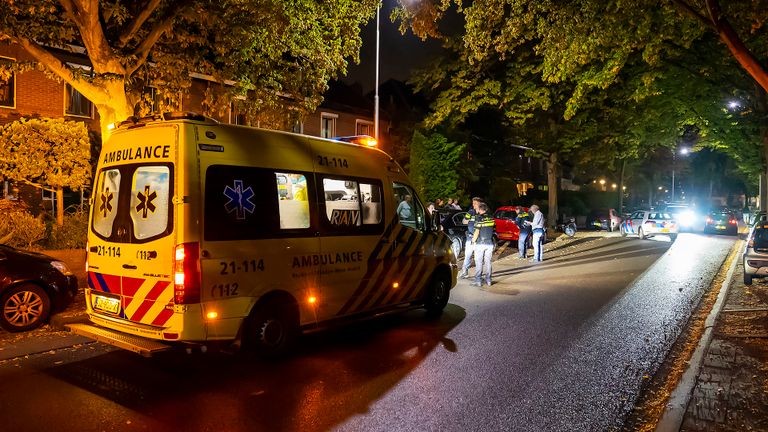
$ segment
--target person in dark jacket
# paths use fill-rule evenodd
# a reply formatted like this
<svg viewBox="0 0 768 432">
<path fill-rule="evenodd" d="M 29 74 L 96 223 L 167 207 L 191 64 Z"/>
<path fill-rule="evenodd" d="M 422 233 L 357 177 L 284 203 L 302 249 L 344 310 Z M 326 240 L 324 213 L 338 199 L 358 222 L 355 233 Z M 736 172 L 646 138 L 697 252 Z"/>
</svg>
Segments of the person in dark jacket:
<svg viewBox="0 0 768 432">
<path fill-rule="evenodd" d="M 478 204 L 478 214 L 476 215 L 473 237 L 476 271 L 473 285 L 480 287 L 483 282 L 491 287 L 492 263 L 492 257 L 494 246 L 495 218 L 488 214 L 489 207 L 484 203 Z"/>
<path fill-rule="evenodd" d="M 524 259 L 527 257 L 527 252 L 528 240 L 531 235 L 531 226 L 530 222 L 532 221 L 530 214 L 520 206 L 516 207 L 517 216 L 515 222 L 519 229 L 518 250 L 519 254 L 519 258 Z"/>
</svg>

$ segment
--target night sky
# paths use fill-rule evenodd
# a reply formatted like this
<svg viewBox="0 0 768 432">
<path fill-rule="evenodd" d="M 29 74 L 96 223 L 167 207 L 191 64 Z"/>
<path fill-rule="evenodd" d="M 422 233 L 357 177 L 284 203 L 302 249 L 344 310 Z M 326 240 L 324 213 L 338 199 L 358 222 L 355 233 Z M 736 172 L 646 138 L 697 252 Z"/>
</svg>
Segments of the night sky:
<svg viewBox="0 0 768 432">
<path fill-rule="evenodd" d="M 380 21 L 380 84 L 392 78 L 403 81 L 408 81 L 412 70 L 426 66 L 430 60 L 436 56 L 440 49 L 439 42 L 432 40 L 422 41 L 409 32 L 404 35 L 400 34 L 397 24 L 391 22 L 390 15 L 391 11 L 396 5 L 396 0 L 384 0 Z M 375 53 L 376 21 L 374 16 L 362 30 L 361 34 L 363 41 L 359 64 L 350 64 L 348 75 L 342 80 L 348 83 L 359 82 L 363 87 L 364 92 L 372 91 L 375 85 Z"/>
</svg>

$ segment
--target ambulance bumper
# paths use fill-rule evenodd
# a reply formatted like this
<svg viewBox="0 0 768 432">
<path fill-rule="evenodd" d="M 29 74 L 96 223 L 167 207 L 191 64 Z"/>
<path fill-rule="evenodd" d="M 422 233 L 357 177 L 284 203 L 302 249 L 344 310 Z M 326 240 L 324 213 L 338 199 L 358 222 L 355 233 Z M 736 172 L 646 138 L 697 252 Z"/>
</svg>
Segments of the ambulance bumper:
<svg viewBox="0 0 768 432">
<path fill-rule="evenodd" d="M 151 357 L 153 354 L 171 349 L 171 346 L 156 340 L 145 338 L 140 336 L 132 335 L 90 324 L 77 323 L 66 325 L 72 333 L 80 335 L 123 349 L 131 351 L 146 357 Z"/>
</svg>

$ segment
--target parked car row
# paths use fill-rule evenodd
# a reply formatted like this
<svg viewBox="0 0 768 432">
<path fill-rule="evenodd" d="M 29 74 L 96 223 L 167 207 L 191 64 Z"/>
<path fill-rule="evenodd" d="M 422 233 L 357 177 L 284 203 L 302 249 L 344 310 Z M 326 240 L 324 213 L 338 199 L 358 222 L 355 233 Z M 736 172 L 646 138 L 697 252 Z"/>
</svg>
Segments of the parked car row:
<svg viewBox="0 0 768 432">
<path fill-rule="evenodd" d="M 64 263 L 46 255 L 21 250 L 0 244 L 0 327 L 10 332 L 27 331 L 38 327 L 47 322 L 52 312 L 63 310 L 71 303 L 77 291 L 77 279 Z"/>
</svg>

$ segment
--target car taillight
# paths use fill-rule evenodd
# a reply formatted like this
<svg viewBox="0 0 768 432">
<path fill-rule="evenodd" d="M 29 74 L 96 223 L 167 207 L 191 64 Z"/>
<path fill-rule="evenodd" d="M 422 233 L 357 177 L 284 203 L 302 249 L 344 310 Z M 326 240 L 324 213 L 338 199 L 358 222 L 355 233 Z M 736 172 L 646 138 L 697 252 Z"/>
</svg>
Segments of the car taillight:
<svg viewBox="0 0 768 432">
<path fill-rule="evenodd" d="M 707 217 L 706 222 L 708 224 L 709 224 L 713 223 L 713 219 L 711 217 Z"/>
<path fill-rule="evenodd" d="M 196 241 L 192 243 L 186 243 L 177 245 L 175 252 L 174 277 L 174 300 L 175 304 L 191 304 L 200 302 L 200 282 L 201 284 L 199 245 Z"/>
<path fill-rule="evenodd" d="M 735 219 L 730 219 L 729 222 L 730 224 L 735 225 L 737 224 L 737 220 Z"/>
</svg>

